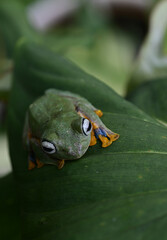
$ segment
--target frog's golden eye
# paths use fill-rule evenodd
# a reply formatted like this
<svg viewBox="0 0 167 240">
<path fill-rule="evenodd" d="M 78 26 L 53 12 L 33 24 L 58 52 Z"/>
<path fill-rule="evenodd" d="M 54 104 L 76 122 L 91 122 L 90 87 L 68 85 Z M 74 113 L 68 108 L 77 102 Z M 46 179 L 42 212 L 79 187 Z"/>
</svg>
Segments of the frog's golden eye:
<svg viewBox="0 0 167 240">
<path fill-rule="evenodd" d="M 53 143 L 50 142 L 46 140 L 43 140 L 42 143 L 42 147 L 43 151 L 47 153 L 48 154 L 52 154 L 56 152 L 56 148 Z"/>
<path fill-rule="evenodd" d="M 88 119 L 84 118 L 83 117 L 82 123 L 82 127 L 83 133 L 87 136 L 88 136 L 92 129 L 92 125 L 90 121 Z"/>
</svg>

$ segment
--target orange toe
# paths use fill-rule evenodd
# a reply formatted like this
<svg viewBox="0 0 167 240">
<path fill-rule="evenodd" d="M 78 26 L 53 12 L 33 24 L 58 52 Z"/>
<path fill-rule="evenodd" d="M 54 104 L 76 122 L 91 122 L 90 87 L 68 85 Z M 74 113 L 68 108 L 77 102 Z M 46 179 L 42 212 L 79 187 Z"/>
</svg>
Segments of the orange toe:
<svg viewBox="0 0 167 240">
<path fill-rule="evenodd" d="M 100 117 L 104 116 L 103 115 L 103 112 L 102 111 L 98 109 L 99 110 L 95 110 L 95 113 Z"/>
<path fill-rule="evenodd" d="M 111 145 L 112 144 L 112 140 L 108 139 L 108 138 L 101 135 L 99 135 L 99 139 L 100 139 L 102 143 L 102 147 L 107 147 Z"/>
<path fill-rule="evenodd" d="M 91 134 L 91 138 L 90 145 L 88 146 L 92 146 L 96 144 L 97 142 L 97 140 L 94 133 L 94 132 L 93 128 Z"/>
<path fill-rule="evenodd" d="M 58 169 L 64 168 L 63 167 L 65 163 L 65 161 L 63 160 L 58 160 L 57 167 L 58 165 Z"/>
<path fill-rule="evenodd" d="M 43 163 L 38 159 L 36 159 L 37 167 L 38 168 L 39 168 L 43 167 L 44 163 Z"/>
<path fill-rule="evenodd" d="M 35 163 L 33 163 L 30 159 L 28 165 L 28 170 L 32 170 L 33 169 L 36 167 Z"/>
</svg>

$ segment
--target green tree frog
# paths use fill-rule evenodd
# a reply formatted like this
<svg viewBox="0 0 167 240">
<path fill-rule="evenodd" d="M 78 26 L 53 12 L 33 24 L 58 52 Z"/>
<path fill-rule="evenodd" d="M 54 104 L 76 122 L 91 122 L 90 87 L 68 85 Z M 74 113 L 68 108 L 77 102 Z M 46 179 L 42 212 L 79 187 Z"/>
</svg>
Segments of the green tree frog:
<svg viewBox="0 0 167 240">
<path fill-rule="evenodd" d="M 45 164 L 50 164 L 57 165 L 60 170 L 63 167 L 66 160 L 72 160 L 81 158 L 87 150 L 89 146 L 92 146 L 96 144 L 98 138 L 102 143 L 102 147 L 108 147 L 111 143 L 119 138 L 119 135 L 108 129 L 102 122 L 100 118 L 103 114 L 101 110 L 96 109 L 93 105 L 84 98 L 70 92 L 55 90 L 57 89 L 50 89 L 45 91 L 44 95 L 40 97 L 29 106 L 25 121 L 24 132 L 24 142 L 29 153 L 29 169 L 33 169 L 35 167 L 41 167 Z"/>
</svg>

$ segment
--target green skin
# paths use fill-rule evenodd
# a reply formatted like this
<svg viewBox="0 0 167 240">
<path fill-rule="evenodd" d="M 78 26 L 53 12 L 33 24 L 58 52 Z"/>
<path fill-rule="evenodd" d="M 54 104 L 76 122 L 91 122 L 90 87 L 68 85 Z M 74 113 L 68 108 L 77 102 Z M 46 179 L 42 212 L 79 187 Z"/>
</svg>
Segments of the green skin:
<svg viewBox="0 0 167 240">
<path fill-rule="evenodd" d="M 48 164 L 57 164 L 57 160 L 72 160 L 81 158 L 87 150 L 89 146 L 91 138 L 91 130 L 87 136 L 83 132 L 82 125 L 83 117 L 85 116 L 92 122 L 96 124 L 103 129 L 108 133 L 112 133 L 102 122 L 99 118 L 94 111 L 98 110 L 92 106 L 87 100 L 83 98 L 78 95 L 67 92 L 57 90 L 53 89 L 48 89 L 42 97 L 38 98 L 35 102 L 30 105 L 28 111 L 26 118 L 24 132 L 24 141 L 28 149 L 29 153 L 31 153 L 43 163 Z M 42 147 L 42 140 L 46 140 L 52 143 L 56 146 L 56 152 L 52 154 L 49 154 L 44 151 Z M 31 138 L 28 138 L 28 132 L 31 132 Z M 83 114 L 83 116 L 79 116 Z"/>
</svg>

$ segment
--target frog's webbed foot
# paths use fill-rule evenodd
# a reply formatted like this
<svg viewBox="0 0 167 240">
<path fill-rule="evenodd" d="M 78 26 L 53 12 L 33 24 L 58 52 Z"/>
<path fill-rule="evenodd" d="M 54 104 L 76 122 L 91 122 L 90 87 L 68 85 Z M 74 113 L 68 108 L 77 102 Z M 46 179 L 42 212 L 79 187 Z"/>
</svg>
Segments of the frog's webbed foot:
<svg viewBox="0 0 167 240">
<path fill-rule="evenodd" d="M 57 165 L 58 169 L 64 168 L 63 167 L 65 163 L 65 160 L 58 160 Z"/>
<path fill-rule="evenodd" d="M 31 170 L 35 168 L 36 166 L 36 164 L 29 159 L 28 162 L 28 170 Z"/>
<path fill-rule="evenodd" d="M 113 132 L 109 130 L 109 131 L 102 127 L 99 127 L 96 123 L 92 123 L 93 127 L 92 132 L 90 146 L 94 145 L 96 144 L 94 139 L 93 139 L 94 138 L 99 139 L 102 143 L 102 147 L 107 147 L 112 144 L 112 142 L 117 140 L 119 138 L 119 134 Z M 91 145 L 92 142 L 93 142 L 95 143 Z M 92 134 L 93 136 L 93 138 L 92 138 Z M 97 140 L 96 141 L 97 143 Z"/>
<path fill-rule="evenodd" d="M 91 121 L 93 128 L 92 127 L 91 137 L 90 146 L 92 146 L 96 144 L 97 143 L 97 139 L 101 139 L 100 140 L 102 143 L 102 147 L 107 147 L 112 144 L 112 142 L 117 140 L 119 138 L 119 134 L 115 133 L 104 127 L 102 127 L 98 124 L 95 122 Z M 98 117 L 102 117 L 103 113 L 101 110 L 97 109 L 94 110 L 94 111 Z"/>
<path fill-rule="evenodd" d="M 29 158 L 28 159 L 28 170 L 31 170 L 35 168 L 35 167 L 40 168 L 45 164 L 43 163 L 39 160 L 40 159 L 35 158 L 34 154 L 30 154 Z"/>
<path fill-rule="evenodd" d="M 98 135 L 97 133 L 98 136 L 102 143 L 102 147 L 107 147 L 112 144 L 112 142 L 117 140 L 119 138 L 119 134 L 111 132 L 110 135 L 108 132 L 106 135 L 106 132 L 100 128 L 100 132 L 101 130 L 102 132 L 103 133 Z"/>
<path fill-rule="evenodd" d="M 28 170 L 31 170 L 35 168 L 37 164 L 36 161 L 36 160 L 33 153 L 29 153 L 31 154 L 28 156 Z"/>
</svg>

